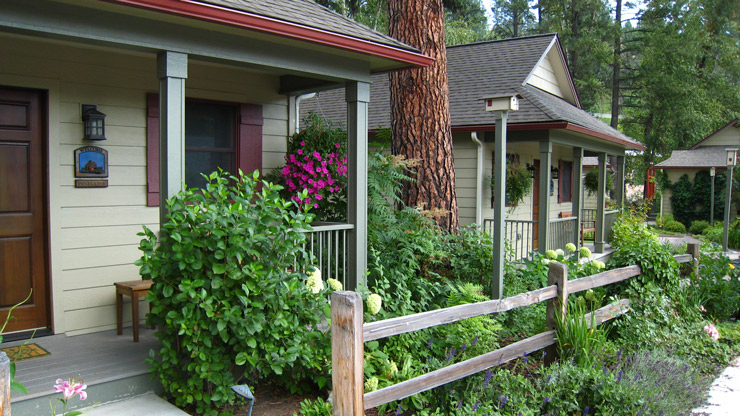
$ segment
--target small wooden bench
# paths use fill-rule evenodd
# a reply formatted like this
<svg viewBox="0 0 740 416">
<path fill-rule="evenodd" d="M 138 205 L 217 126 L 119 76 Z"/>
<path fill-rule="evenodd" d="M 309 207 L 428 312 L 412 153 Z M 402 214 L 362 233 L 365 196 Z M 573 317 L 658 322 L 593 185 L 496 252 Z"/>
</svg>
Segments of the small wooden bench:
<svg viewBox="0 0 740 416">
<path fill-rule="evenodd" d="M 152 280 L 137 280 L 133 281 L 121 282 L 114 283 L 116 290 L 117 322 L 117 334 L 122 335 L 123 295 L 131 297 L 132 301 L 133 335 L 133 342 L 139 342 L 139 309 L 138 304 L 139 298 L 145 297 L 152 284 Z"/>
</svg>

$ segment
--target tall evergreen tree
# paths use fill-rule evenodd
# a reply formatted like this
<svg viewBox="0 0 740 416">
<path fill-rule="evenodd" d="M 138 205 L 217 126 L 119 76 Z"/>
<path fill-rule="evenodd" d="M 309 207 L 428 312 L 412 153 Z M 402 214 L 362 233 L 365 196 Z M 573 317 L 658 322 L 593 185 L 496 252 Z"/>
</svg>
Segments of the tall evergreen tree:
<svg viewBox="0 0 740 416">
<path fill-rule="evenodd" d="M 496 37 L 501 38 L 517 37 L 525 35 L 529 32 L 534 29 L 535 21 L 535 15 L 530 8 L 528 0 L 495 0 L 491 9 L 494 17 L 493 22 L 493 31 Z"/>
<path fill-rule="evenodd" d="M 444 8 L 441 0 L 389 0 L 389 35 L 419 49 L 424 54 L 435 59 L 429 68 L 418 68 L 390 73 L 392 136 L 391 153 L 422 161 L 415 169 L 417 181 L 404 183 L 401 199 L 409 206 L 422 206 L 427 210 L 439 212 L 435 219 L 442 228 L 452 231 L 458 229 L 458 217 L 450 119 L 444 23 Z"/>
</svg>

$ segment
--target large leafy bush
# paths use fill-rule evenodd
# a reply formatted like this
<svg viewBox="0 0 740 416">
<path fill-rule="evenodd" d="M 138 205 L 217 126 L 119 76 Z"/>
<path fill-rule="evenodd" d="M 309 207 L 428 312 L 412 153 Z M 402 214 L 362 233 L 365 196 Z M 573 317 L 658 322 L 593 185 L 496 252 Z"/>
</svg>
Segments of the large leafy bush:
<svg viewBox="0 0 740 416">
<path fill-rule="evenodd" d="M 167 222 L 161 225 L 161 238 L 146 228 L 140 246 L 143 256 L 138 262 L 142 277 L 154 280 L 147 299 L 153 304 L 147 322 L 156 326 L 161 348 L 148 361 L 155 376 L 178 406 L 194 406 L 198 413 L 217 414 L 214 409 L 233 401 L 234 395 L 229 387 L 238 381 L 252 383 L 261 378 L 273 376 L 290 387 L 307 386 L 293 381 L 312 377 L 318 385 L 327 382 L 329 361 L 329 339 L 317 328 L 328 306 L 325 293 L 311 293 L 304 283 L 306 276 L 300 265 L 305 264 L 304 234 L 311 217 L 293 202 L 282 199 L 278 193 L 279 187 L 258 180 L 258 172 L 250 176 L 234 177 L 213 173 L 205 190 L 186 189 L 168 201 Z"/>
</svg>

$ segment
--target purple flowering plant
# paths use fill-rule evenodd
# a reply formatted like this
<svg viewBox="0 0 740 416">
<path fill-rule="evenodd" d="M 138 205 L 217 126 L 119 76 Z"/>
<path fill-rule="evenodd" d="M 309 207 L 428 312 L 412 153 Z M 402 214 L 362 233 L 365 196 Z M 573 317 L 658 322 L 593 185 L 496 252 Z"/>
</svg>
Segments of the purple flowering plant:
<svg viewBox="0 0 740 416">
<path fill-rule="evenodd" d="M 289 138 L 285 159 L 286 163 L 282 170 L 282 176 L 289 198 L 304 206 L 309 207 L 319 221 L 344 221 L 346 214 L 347 156 L 347 135 L 345 130 L 334 125 L 314 113 L 304 119 L 305 128 Z"/>
</svg>

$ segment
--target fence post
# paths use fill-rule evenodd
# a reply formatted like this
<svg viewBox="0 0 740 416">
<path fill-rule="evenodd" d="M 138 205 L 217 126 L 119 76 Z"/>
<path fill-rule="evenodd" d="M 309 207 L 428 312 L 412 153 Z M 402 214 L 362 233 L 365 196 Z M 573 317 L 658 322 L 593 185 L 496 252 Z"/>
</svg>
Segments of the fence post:
<svg viewBox="0 0 740 416">
<path fill-rule="evenodd" d="M 333 416 L 359 416 L 364 415 L 364 387 L 363 380 L 364 372 L 363 368 L 364 352 L 363 327 L 363 302 L 361 297 L 358 293 L 350 291 L 338 291 L 331 294 L 331 315 L 333 406 Z"/>
<path fill-rule="evenodd" d="M 700 244 L 696 243 L 687 243 L 687 253 L 692 255 L 692 259 L 693 269 L 694 273 L 697 278 L 699 277 L 699 264 L 700 248 Z"/>
<path fill-rule="evenodd" d="M 556 285 L 557 289 L 557 298 L 548 300 L 546 314 L 546 325 L 548 330 L 555 330 L 557 326 L 556 321 L 558 313 L 563 320 L 567 312 L 568 290 L 567 284 L 568 280 L 568 269 L 565 264 L 552 261 L 549 266 L 548 277 L 548 286 L 552 285 Z M 547 364 L 552 363 L 557 357 L 557 345 L 552 345 L 545 350 L 547 354 L 545 360 Z"/>
<path fill-rule="evenodd" d="M 10 416 L 10 403 L 11 399 L 10 392 L 10 360 L 5 352 L 0 352 L 0 416 Z"/>
</svg>

